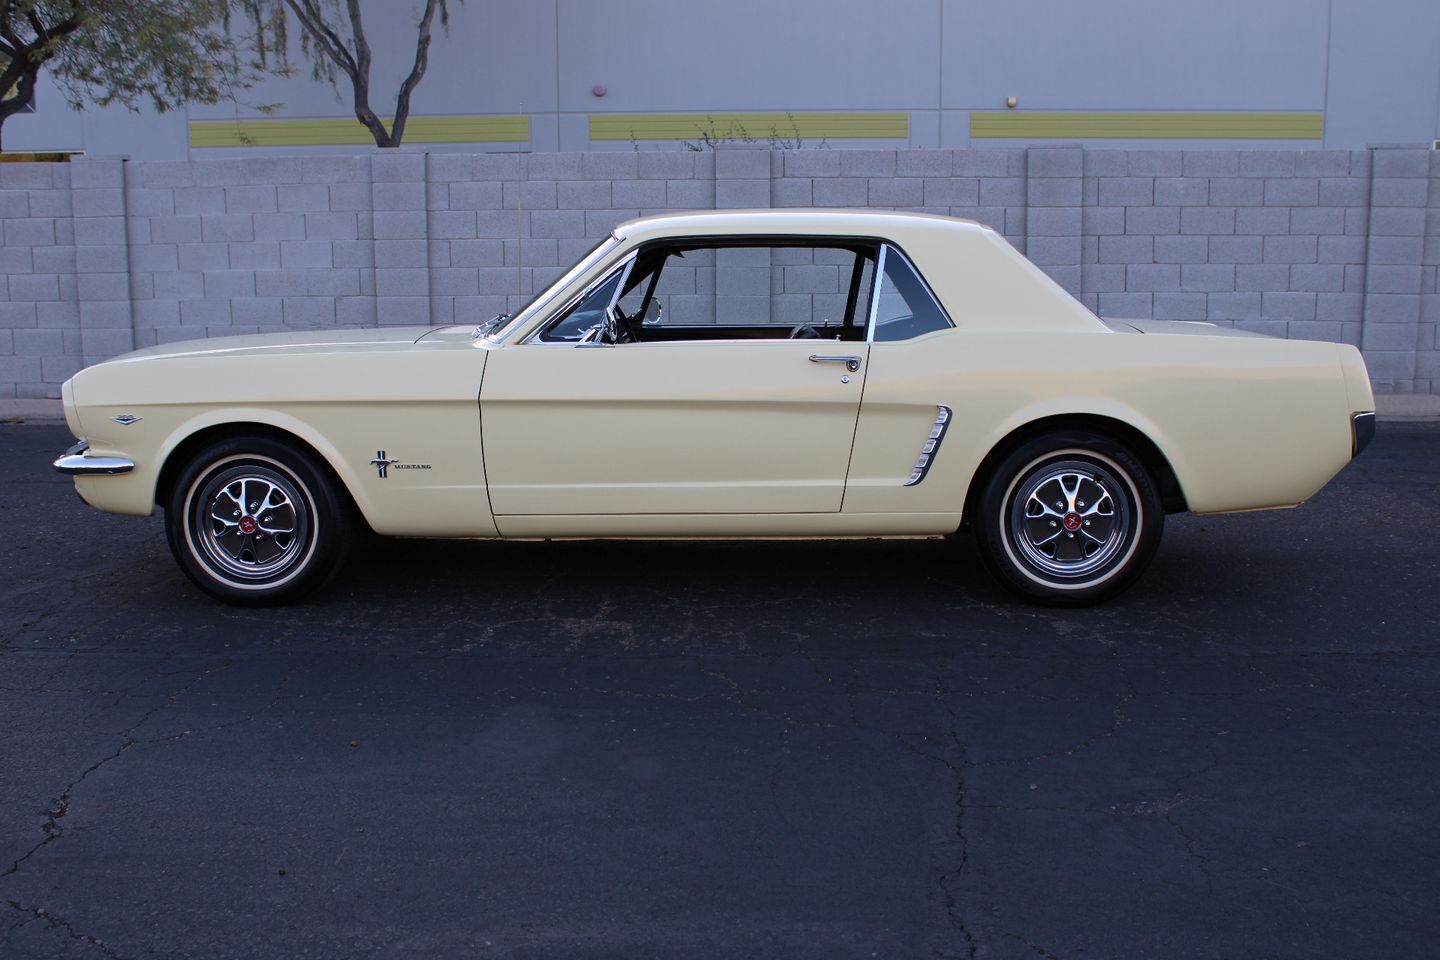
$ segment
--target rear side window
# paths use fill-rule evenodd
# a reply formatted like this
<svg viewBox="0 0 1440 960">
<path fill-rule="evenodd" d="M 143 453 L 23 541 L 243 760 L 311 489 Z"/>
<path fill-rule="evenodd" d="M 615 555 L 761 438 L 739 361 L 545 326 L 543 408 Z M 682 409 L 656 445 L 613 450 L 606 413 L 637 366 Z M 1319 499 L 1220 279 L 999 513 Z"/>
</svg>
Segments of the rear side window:
<svg viewBox="0 0 1440 960">
<path fill-rule="evenodd" d="M 876 299 L 873 340 L 879 342 L 907 340 L 938 330 L 950 329 L 953 325 L 928 288 L 905 256 L 895 248 L 887 245 L 884 249 L 884 264 L 881 284 Z"/>
</svg>

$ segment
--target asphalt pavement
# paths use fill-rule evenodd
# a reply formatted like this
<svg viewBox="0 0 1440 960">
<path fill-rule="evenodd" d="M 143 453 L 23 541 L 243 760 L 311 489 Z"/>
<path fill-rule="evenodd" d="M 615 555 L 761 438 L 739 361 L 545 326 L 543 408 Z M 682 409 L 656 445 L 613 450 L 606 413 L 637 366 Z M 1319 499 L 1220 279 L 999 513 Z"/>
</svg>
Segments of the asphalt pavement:
<svg viewBox="0 0 1440 960">
<path fill-rule="evenodd" d="M 160 520 L 95 513 L 47 465 L 71 440 L 62 425 L 0 425 L 0 958 L 500 957 L 527 958 L 1434 958 L 1440 938 L 1440 423 L 1382 423 L 1374 445 L 1313 501 L 1294 511 L 1170 519 L 1155 565 L 1132 592 L 1098 609 L 1052 611 L 1019 604 L 988 579 L 966 542 L 520 543 L 381 541 L 363 547 L 338 585 L 292 609 L 238 610 L 216 605 L 189 586 L 169 557 Z"/>
</svg>

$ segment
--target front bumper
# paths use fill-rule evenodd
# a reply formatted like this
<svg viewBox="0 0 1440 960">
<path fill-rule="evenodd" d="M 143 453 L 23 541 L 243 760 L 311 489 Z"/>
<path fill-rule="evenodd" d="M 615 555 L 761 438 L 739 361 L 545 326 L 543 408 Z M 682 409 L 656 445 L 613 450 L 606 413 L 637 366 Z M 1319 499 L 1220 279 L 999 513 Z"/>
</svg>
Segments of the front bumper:
<svg viewBox="0 0 1440 960">
<path fill-rule="evenodd" d="M 83 455 L 88 448 L 88 443 L 82 440 L 78 442 L 53 462 L 54 469 L 62 474 L 76 476 L 113 476 L 127 474 L 135 468 L 135 463 L 129 459 L 117 457 L 90 457 Z"/>
<path fill-rule="evenodd" d="M 1354 412 L 1351 417 L 1352 447 L 1352 459 L 1358 456 L 1368 445 L 1375 435 L 1375 411 Z"/>
</svg>

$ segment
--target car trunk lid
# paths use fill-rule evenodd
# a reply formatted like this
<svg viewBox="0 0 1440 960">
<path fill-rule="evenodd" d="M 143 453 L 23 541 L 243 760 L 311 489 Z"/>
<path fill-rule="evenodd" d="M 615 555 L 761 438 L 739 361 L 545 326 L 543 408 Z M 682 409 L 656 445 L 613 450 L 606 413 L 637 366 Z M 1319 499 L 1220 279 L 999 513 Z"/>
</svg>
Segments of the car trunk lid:
<svg viewBox="0 0 1440 960">
<path fill-rule="evenodd" d="M 1265 337 L 1267 335 L 1202 321 L 1177 321 L 1138 319 L 1107 319 L 1102 321 L 1114 332 L 1162 335 L 1238 337 L 1246 338 Z"/>
</svg>

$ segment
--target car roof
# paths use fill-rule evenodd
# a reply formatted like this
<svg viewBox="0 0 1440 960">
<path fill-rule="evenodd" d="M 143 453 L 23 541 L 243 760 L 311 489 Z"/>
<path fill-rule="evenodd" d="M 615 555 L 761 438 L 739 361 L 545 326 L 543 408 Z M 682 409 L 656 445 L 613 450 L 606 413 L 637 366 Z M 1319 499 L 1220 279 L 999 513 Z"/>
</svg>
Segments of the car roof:
<svg viewBox="0 0 1440 960">
<path fill-rule="evenodd" d="M 626 221 L 614 229 L 619 239 L 640 241 L 685 236 L 772 234 L 859 236 L 898 239 L 910 233 L 941 230 L 968 233 L 994 233 L 991 228 L 975 221 L 924 213 L 834 208 L 785 208 L 781 209 L 739 209 L 660 214 Z"/>
<path fill-rule="evenodd" d="M 970 329 L 1111 332 L 1079 300 L 1028 259 L 995 229 L 974 221 L 932 214 L 866 209 L 770 208 L 667 213 L 628 221 L 615 228 L 614 235 L 620 242 L 606 268 L 641 245 L 652 241 L 758 237 L 840 238 L 884 241 L 898 247 L 924 278 L 955 320 Z"/>
</svg>

